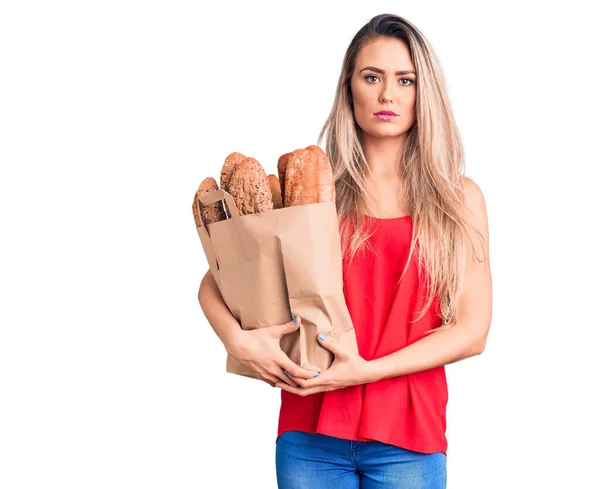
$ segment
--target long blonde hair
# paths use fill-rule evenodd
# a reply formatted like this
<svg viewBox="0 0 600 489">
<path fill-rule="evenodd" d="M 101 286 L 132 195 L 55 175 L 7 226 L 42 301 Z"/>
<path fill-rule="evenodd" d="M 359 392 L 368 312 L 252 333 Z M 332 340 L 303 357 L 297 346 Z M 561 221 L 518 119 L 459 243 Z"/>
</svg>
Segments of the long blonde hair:
<svg viewBox="0 0 600 489">
<path fill-rule="evenodd" d="M 425 314 L 436 295 L 439 301 L 441 319 L 444 329 L 455 324 L 459 295 L 464 284 L 465 250 L 463 238 L 467 233 L 466 209 L 460 179 L 464 171 L 464 155 L 461 141 L 447 95 L 443 74 L 433 49 L 420 31 L 404 18 L 390 14 L 382 14 L 374 17 L 357 32 L 346 51 L 332 109 L 318 137 L 319 146 L 327 133 L 325 149 L 333 168 L 337 209 L 344 257 L 348 252 L 351 260 L 371 235 L 363 227 L 363 215 L 370 213 L 364 197 L 366 193 L 365 174 L 368 168 L 362 145 L 362 131 L 354 118 L 350 83 L 357 55 L 366 44 L 381 37 L 398 39 L 406 43 L 415 66 L 417 86 L 415 124 L 409 131 L 398 157 L 397 166 L 405 186 L 403 196 L 412 210 L 413 233 L 407 262 L 401 274 L 401 281 L 414 254 L 418 257 L 419 278 L 422 268 L 427 271 L 424 277 L 428 292 L 425 304 L 415 322 Z"/>
</svg>

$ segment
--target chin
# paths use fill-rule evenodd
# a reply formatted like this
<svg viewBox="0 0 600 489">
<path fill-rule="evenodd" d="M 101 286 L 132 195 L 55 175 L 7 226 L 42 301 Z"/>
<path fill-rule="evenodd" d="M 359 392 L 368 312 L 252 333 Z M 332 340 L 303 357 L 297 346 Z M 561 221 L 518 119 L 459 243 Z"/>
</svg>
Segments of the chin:
<svg viewBox="0 0 600 489">
<path fill-rule="evenodd" d="M 375 137 L 399 137 L 406 133 L 411 128 L 386 127 L 388 128 L 375 127 L 377 128 L 370 128 L 366 131 L 370 136 Z"/>
</svg>

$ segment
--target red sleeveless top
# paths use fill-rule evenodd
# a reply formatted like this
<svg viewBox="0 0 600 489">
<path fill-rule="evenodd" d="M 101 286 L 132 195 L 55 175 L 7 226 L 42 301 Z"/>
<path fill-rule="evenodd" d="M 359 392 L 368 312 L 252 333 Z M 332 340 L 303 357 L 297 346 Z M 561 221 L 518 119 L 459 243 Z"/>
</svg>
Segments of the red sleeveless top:
<svg viewBox="0 0 600 489">
<path fill-rule="evenodd" d="M 282 390 L 277 439 L 285 431 L 292 430 L 323 434 L 350 440 L 365 441 L 375 440 L 422 453 L 446 452 L 446 409 L 448 394 L 444 365 L 427 370 L 303 397 Z M 426 331 L 442 324 L 437 298 L 424 316 L 418 322 L 410 322 L 425 305 L 426 291 L 423 279 L 419 280 L 415 252 L 405 276 L 397 288 L 396 285 L 408 257 L 412 232 L 412 216 L 384 219 L 365 216 L 365 223 L 373 224 L 375 232 L 368 240 L 375 252 L 362 246 L 351 263 L 345 256 L 343 262 L 344 295 L 355 330 L 360 356 L 367 360 L 379 358 L 394 352 L 426 336 Z"/>
</svg>

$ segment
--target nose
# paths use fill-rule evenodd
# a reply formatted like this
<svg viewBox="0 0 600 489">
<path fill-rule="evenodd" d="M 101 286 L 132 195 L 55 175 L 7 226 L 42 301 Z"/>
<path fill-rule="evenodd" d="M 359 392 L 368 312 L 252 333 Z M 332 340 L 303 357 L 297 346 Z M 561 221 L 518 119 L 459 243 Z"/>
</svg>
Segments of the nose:
<svg viewBox="0 0 600 489">
<path fill-rule="evenodd" d="M 390 90 L 387 86 L 384 86 L 384 87 L 381 94 L 380 95 L 380 102 L 383 103 L 391 103 L 393 99 Z"/>
</svg>

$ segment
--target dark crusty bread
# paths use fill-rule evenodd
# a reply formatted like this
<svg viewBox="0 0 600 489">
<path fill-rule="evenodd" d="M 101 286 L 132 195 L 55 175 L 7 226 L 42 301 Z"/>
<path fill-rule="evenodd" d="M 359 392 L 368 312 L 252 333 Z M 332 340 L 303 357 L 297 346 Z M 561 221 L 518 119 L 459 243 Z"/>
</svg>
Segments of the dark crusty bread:
<svg viewBox="0 0 600 489">
<path fill-rule="evenodd" d="M 318 202 L 319 164 L 319 158 L 316 152 L 305 148 L 293 151 L 289 157 L 286 168 L 285 179 L 284 207 L 289 207 L 295 205 L 304 205 Z"/>
<path fill-rule="evenodd" d="M 197 227 L 201 226 L 200 218 L 201 216 L 205 225 L 220 221 L 226 218 L 222 205 L 220 201 L 204 206 L 199 205 L 200 196 L 201 197 L 219 189 L 216 180 L 211 177 L 206 177 L 201 183 L 194 197 L 192 207 L 195 222 Z"/>
<path fill-rule="evenodd" d="M 275 209 L 279 209 L 283 207 L 281 192 L 281 187 L 280 182 L 276 175 L 270 174 L 267 178 L 272 195 L 274 207 Z"/>
<path fill-rule="evenodd" d="M 274 209 L 274 204 L 266 173 L 261 165 L 255 158 L 249 157 L 240 162 L 234 171 L 229 182 L 229 192 L 233 197 L 240 215 L 246 215 Z"/>
<path fill-rule="evenodd" d="M 239 164 L 246 159 L 246 156 L 241 153 L 237 152 L 231 152 L 227 157 L 222 167 L 220 178 L 220 188 L 225 191 L 229 193 L 229 185 L 231 177 L 233 173 Z"/>
</svg>

